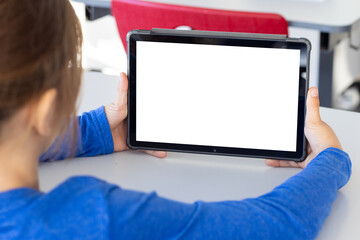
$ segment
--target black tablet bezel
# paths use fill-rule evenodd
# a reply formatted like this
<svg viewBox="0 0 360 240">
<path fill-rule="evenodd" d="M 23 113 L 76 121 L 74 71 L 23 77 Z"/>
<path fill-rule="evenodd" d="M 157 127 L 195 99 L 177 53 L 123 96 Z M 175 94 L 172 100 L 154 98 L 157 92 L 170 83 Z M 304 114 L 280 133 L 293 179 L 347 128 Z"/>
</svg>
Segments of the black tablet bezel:
<svg viewBox="0 0 360 240">
<path fill-rule="evenodd" d="M 129 81 L 128 100 L 128 132 L 127 143 L 130 149 L 143 149 L 182 152 L 213 154 L 262 158 L 269 158 L 298 161 L 303 161 L 306 156 L 306 142 L 304 132 L 306 93 L 308 89 L 309 63 L 309 54 L 310 50 L 309 41 L 302 39 L 267 39 L 233 38 L 217 36 L 210 37 L 208 36 L 183 36 L 167 34 L 153 34 L 149 31 L 141 30 L 131 32 L 128 36 L 128 77 Z M 298 117 L 297 140 L 296 152 L 258 149 L 235 148 L 215 146 L 207 146 L 167 143 L 136 141 L 136 41 L 168 42 L 175 43 L 208 44 L 214 45 L 237 46 L 272 48 L 295 49 L 300 50 L 301 59 L 299 81 Z M 301 75 L 305 71 L 305 77 Z"/>
</svg>

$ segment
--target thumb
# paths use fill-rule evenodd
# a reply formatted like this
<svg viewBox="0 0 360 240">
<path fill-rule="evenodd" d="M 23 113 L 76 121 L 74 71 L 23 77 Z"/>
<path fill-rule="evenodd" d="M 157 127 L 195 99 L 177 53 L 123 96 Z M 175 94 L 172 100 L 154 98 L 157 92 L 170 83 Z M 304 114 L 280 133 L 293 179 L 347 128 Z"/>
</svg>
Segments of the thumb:
<svg viewBox="0 0 360 240">
<path fill-rule="evenodd" d="M 309 89 L 307 97 L 307 104 L 306 121 L 306 125 L 316 125 L 322 122 L 321 119 L 319 111 L 320 104 L 318 90 L 316 87 L 313 87 Z"/>
<path fill-rule="evenodd" d="M 118 127 L 118 126 L 127 116 L 127 98 L 128 82 L 127 77 L 125 73 L 121 73 L 120 76 L 120 81 L 119 81 L 116 93 L 115 101 L 105 106 L 105 110 L 108 121 L 111 129 Z"/>
<path fill-rule="evenodd" d="M 120 75 L 120 80 L 117 89 L 116 98 L 114 103 L 119 106 L 126 105 L 127 103 L 127 98 L 128 84 L 128 80 L 126 74 L 122 72 Z"/>
</svg>

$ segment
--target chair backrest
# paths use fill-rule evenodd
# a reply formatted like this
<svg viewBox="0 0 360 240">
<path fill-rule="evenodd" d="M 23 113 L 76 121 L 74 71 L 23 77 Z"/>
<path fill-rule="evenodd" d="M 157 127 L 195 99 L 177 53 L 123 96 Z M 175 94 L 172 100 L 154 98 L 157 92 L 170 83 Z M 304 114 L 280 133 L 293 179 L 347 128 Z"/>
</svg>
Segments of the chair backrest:
<svg viewBox="0 0 360 240">
<path fill-rule="evenodd" d="M 126 36 L 129 31 L 135 29 L 150 30 L 153 28 L 161 28 L 174 29 L 180 26 L 188 26 L 195 30 L 221 31 L 230 32 L 259 33 L 270 34 L 279 34 L 288 35 L 288 26 L 287 22 L 281 15 L 275 14 L 247 12 L 231 11 L 189 7 L 134 0 L 112 0 L 112 13 L 116 20 L 120 36 L 126 51 Z"/>
</svg>

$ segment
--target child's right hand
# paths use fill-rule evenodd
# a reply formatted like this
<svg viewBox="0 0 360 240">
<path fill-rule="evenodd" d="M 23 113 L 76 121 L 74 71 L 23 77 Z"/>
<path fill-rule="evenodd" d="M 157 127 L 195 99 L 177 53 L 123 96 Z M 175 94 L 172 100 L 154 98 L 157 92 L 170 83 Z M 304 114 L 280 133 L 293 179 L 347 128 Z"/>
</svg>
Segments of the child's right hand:
<svg viewBox="0 0 360 240">
<path fill-rule="evenodd" d="M 305 168 L 309 162 L 313 160 L 319 153 L 328 148 L 332 147 L 342 149 L 341 145 L 337 137 L 331 127 L 321 120 L 319 110 L 320 103 L 317 88 L 313 87 L 308 91 L 307 102 L 307 111 L 305 123 L 305 135 L 307 139 L 308 143 L 307 151 L 308 155 L 306 159 L 302 162 L 298 162 L 279 160 L 271 160 L 267 159 L 265 162 L 267 165 L 275 167 L 298 167 Z"/>
</svg>

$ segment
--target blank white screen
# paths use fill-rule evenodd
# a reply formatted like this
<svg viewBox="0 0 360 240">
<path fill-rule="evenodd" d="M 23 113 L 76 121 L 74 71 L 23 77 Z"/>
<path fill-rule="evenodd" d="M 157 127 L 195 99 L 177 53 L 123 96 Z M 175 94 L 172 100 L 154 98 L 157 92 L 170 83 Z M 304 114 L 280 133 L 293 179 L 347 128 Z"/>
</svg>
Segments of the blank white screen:
<svg viewBox="0 0 360 240">
<path fill-rule="evenodd" d="M 136 141 L 216 146 L 257 149 L 296 151 L 297 116 L 298 104 L 300 50 L 278 49 L 174 43 L 166 43 L 138 41 L 136 46 L 137 50 L 136 67 Z"/>
</svg>

